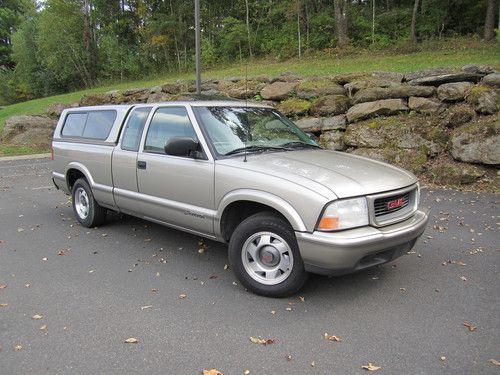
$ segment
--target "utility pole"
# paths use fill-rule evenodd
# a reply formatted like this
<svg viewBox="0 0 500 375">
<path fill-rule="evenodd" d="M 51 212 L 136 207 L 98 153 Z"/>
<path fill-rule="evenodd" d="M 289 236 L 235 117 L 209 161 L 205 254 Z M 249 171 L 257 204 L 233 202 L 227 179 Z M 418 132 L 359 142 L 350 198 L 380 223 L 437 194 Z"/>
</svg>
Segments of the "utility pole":
<svg viewBox="0 0 500 375">
<path fill-rule="evenodd" d="M 201 35 L 200 24 L 200 0 L 195 0 L 195 49 L 196 71 L 196 92 L 198 95 L 201 94 L 201 68 L 200 57 L 201 53 L 200 48 L 200 39 Z"/>
</svg>

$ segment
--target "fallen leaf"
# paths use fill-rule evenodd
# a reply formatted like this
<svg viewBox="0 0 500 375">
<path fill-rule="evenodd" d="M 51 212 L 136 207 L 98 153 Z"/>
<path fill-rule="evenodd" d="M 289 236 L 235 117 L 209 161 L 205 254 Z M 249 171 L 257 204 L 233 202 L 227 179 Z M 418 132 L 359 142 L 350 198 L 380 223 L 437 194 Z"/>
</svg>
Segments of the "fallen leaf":
<svg viewBox="0 0 500 375">
<path fill-rule="evenodd" d="M 292 361 L 293 359 L 292 355 L 291 354 L 287 354 L 286 356 L 286 360 L 288 361 Z"/>
<path fill-rule="evenodd" d="M 400 291 L 405 292 L 406 292 L 406 288 L 400 288 L 399 287 Z"/>
<path fill-rule="evenodd" d="M 17 232 L 19 233 L 24 231 L 24 228 L 17 228 Z"/>
<path fill-rule="evenodd" d="M 459 278 L 463 281 L 467 281 L 467 278 L 463 276 L 462 276 Z"/>
<path fill-rule="evenodd" d="M 43 331 L 46 331 L 47 329 L 47 325 L 42 325 L 39 329 Z"/>
<path fill-rule="evenodd" d="M 203 241 L 199 241 L 198 244 L 199 246 L 198 253 L 204 253 L 207 247 L 204 243 Z"/>
<path fill-rule="evenodd" d="M 144 242 L 149 242 L 153 239 L 149 238 L 146 238 L 145 237 Z"/>
<path fill-rule="evenodd" d="M 500 366 L 500 362 L 494 359 L 490 359 L 489 362 L 493 364 L 493 365 Z"/>
<path fill-rule="evenodd" d="M 232 281 L 234 282 L 232 283 L 235 287 L 236 286 L 238 285 L 236 281 Z"/>
<path fill-rule="evenodd" d="M 160 273 L 158 271 L 156 274 L 156 277 L 159 277 L 160 275 Z"/>
<path fill-rule="evenodd" d="M 180 299 L 184 299 L 188 296 L 185 294 L 180 294 L 179 297 Z"/>
<path fill-rule="evenodd" d="M 292 311 L 292 308 L 290 307 L 288 307 L 284 310 L 288 311 Z"/>
<path fill-rule="evenodd" d="M 8 286 L 6 284 L 0 284 L 0 289 L 4 289 Z"/>
<path fill-rule="evenodd" d="M 47 257 L 43 257 L 42 260 L 42 261 L 46 261 L 49 259 Z"/>
<path fill-rule="evenodd" d="M 26 286 L 24 287 L 28 288 L 32 285 L 29 283 L 28 283 L 24 285 Z"/>
<path fill-rule="evenodd" d="M 101 234 L 102 237 L 106 237 L 109 235 L 106 233 Z"/>
<path fill-rule="evenodd" d="M 275 340 L 273 339 L 263 339 L 259 337 L 250 337 L 250 340 L 252 343 L 264 345 L 268 345 L 273 344 Z"/>
<path fill-rule="evenodd" d="M 136 338 L 131 337 L 131 338 L 126 339 L 125 342 L 126 343 L 132 344 L 136 344 L 138 343 L 138 339 Z"/>
<path fill-rule="evenodd" d="M 470 332 L 473 332 L 477 330 L 477 327 L 466 321 L 462 324 L 466 327 L 467 327 Z"/>
<path fill-rule="evenodd" d="M 327 340 L 331 341 L 340 342 L 341 340 L 341 338 L 334 335 L 330 335 L 325 332 L 324 335 L 324 339 Z"/>
<path fill-rule="evenodd" d="M 224 270 L 227 270 L 231 267 L 227 264 L 224 265 Z"/>
<path fill-rule="evenodd" d="M 203 370 L 203 375 L 223 375 L 219 370 L 215 369 L 212 369 L 208 370 Z"/>
<path fill-rule="evenodd" d="M 275 310 L 271 310 L 271 314 L 274 315 L 276 314 L 276 311 Z"/>
<path fill-rule="evenodd" d="M 33 318 L 31 319 L 35 320 L 39 320 L 43 318 L 43 316 L 37 314 L 31 317 Z"/>
<path fill-rule="evenodd" d="M 157 288 L 156 288 L 151 288 L 150 291 L 154 293 L 159 291 L 158 290 Z"/>
<path fill-rule="evenodd" d="M 379 366 L 377 366 L 370 362 L 370 363 L 367 364 L 369 365 L 362 366 L 362 370 L 363 369 L 370 371 L 376 371 L 382 368 Z"/>
<path fill-rule="evenodd" d="M 17 352 L 21 351 L 22 347 L 21 345 L 16 345 L 14 348 L 15 351 Z"/>
<path fill-rule="evenodd" d="M 311 367 L 315 367 L 315 363 L 313 360 L 310 364 Z"/>
<path fill-rule="evenodd" d="M 211 279 L 216 279 L 219 277 L 216 275 L 212 275 L 208 278 Z"/>
<path fill-rule="evenodd" d="M 94 270 L 90 270 L 87 272 L 92 273 L 94 272 Z"/>
<path fill-rule="evenodd" d="M 61 256 L 65 256 L 66 254 L 64 250 L 60 250 L 57 255 Z"/>
<path fill-rule="evenodd" d="M 143 306 L 142 305 L 141 310 L 144 310 L 152 307 L 152 305 L 148 305 L 147 306 Z"/>
<path fill-rule="evenodd" d="M 301 296 L 299 296 L 299 298 L 301 302 L 305 302 L 305 297 Z"/>
<path fill-rule="evenodd" d="M 244 375 L 249 375 L 250 373 L 250 371 L 249 370 L 245 370 L 244 373 Z"/>
<path fill-rule="evenodd" d="M 441 361 L 445 361 L 446 359 L 446 357 L 445 356 L 441 356 L 440 359 Z"/>
<path fill-rule="evenodd" d="M 9 305 L 6 303 L 0 303 L 0 307 L 6 307 Z"/>
</svg>

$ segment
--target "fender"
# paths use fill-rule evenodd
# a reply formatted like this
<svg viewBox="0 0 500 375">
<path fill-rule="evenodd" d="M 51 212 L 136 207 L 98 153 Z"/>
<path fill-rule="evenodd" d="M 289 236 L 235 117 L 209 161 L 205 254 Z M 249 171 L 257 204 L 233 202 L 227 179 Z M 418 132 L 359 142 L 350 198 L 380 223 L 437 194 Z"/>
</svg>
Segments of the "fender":
<svg viewBox="0 0 500 375">
<path fill-rule="evenodd" d="M 220 225 L 222 215 L 227 206 L 236 201 L 250 201 L 270 206 L 282 214 L 289 222 L 295 231 L 306 232 L 307 229 L 302 219 L 295 209 L 286 201 L 275 195 L 263 191 L 251 189 L 238 189 L 228 193 L 220 200 L 214 220 L 214 227 L 215 233 L 218 238 L 222 238 L 222 233 Z"/>
</svg>

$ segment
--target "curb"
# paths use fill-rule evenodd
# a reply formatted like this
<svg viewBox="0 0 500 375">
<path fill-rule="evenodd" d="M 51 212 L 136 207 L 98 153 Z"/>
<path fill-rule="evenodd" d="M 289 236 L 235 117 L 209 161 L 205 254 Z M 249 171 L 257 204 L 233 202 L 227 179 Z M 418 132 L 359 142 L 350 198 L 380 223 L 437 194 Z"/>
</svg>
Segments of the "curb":
<svg viewBox="0 0 500 375">
<path fill-rule="evenodd" d="M 51 153 L 46 153 L 44 154 L 36 154 L 26 155 L 14 156 L 0 157 L 0 162 L 5 161 L 27 160 L 32 159 L 38 159 L 49 158 L 51 157 Z"/>
</svg>

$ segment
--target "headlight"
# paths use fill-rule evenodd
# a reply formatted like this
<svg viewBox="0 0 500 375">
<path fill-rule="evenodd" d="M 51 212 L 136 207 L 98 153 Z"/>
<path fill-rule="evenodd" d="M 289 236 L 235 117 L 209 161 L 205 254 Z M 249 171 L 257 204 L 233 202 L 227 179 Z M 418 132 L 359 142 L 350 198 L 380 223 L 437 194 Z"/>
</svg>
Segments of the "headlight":
<svg viewBox="0 0 500 375">
<path fill-rule="evenodd" d="M 368 207 L 366 198 L 362 197 L 363 198 L 358 198 L 338 200 L 331 203 L 325 209 L 318 226 L 318 230 L 325 231 L 339 230 L 363 226 L 368 225 Z"/>
</svg>

